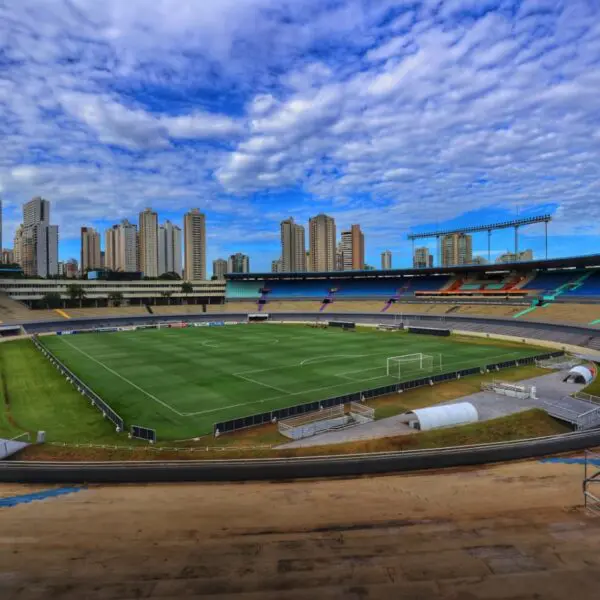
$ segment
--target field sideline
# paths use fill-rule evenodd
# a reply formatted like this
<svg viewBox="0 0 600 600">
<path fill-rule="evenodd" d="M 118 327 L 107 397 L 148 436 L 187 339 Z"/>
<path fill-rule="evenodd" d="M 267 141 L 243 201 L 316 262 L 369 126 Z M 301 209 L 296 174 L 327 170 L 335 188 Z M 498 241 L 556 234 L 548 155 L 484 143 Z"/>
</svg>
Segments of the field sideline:
<svg viewBox="0 0 600 600">
<path fill-rule="evenodd" d="M 400 379 L 386 375 L 386 357 L 416 353 L 441 355 L 444 371 L 530 356 L 539 352 L 534 348 L 493 343 L 470 343 L 461 339 L 363 330 L 348 332 L 334 329 L 316 330 L 304 326 L 270 324 L 176 329 L 44 337 L 44 344 L 116 410 L 129 423 L 155 428 L 160 439 L 182 439 L 212 433 L 213 423 L 410 379 L 440 370 L 405 368 Z"/>
</svg>

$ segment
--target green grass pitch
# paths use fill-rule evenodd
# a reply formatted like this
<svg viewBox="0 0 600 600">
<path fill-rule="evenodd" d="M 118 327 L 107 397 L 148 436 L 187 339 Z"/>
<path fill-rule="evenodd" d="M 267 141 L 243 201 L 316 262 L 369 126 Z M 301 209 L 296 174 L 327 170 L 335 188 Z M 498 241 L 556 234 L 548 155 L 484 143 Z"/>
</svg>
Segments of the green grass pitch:
<svg viewBox="0 0 600 600">
<path fill-rule="evenodd" d="M 43 337 L 44 344 L 122 416 L 127 424 L 136 424 L 156 429 L 159 439 L 184 439 L 211 433 L 214 423 L 415 378 L 439 371 L 439 367 L 421 369 L 415 364 L 402 366 L 401 377 L 386 375 L 386 357 L 418 353 L 441 356 L 443 372 L 529 356 L 539 352 L 530 347 L 519 347 L 478 341 L 471 343 L 450 338 L 361 329 L 351 332 L 331 328 L 323 330 L 294 325 L 254 324 L 182 329 L 168 329 L 81 335 Z"/>
</svg>

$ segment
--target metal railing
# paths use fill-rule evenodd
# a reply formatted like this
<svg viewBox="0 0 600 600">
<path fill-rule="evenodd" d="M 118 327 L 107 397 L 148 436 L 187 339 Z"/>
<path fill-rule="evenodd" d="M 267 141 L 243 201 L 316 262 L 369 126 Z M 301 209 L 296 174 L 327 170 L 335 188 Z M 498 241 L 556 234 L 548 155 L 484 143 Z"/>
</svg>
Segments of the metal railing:
<svg viewBox="0 0 600 600">
<path fill-rule="evenodd" d="M 103 416 L 109 419 L 115 426 L 118 433 L 124 431 L 125 426 L 123 418 L 105 401 L 85 383 L 79 378 L 67 367 L 41 342 L 37 336 L 32 336 L 31 339 L 35 346 L 57 369 L 81 394 L 89 399 L 92 405 L 102 412 Z"/>
</svg>

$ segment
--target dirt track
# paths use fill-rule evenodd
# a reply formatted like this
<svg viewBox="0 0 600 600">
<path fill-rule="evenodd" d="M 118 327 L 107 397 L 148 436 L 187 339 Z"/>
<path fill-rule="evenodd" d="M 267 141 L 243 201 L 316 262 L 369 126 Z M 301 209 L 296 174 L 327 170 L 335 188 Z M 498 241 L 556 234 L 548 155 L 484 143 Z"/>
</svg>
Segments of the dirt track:
<svg viewBox="0 0 600 600">
<path fill-rule="evenodd" d="M 600 598 L 600 520 L 585 516 L 580 509 L 583 466 L 526 462 L 482 469 L 358 479 L 278 483 L 130 486 L 101 486 L 49 500 L 0 509 L 0 597 L 4 600 L 154 598 L 230 598 L 259 599 L 406 598 L 470 600 L 476 598 L 525 600 L 534 598 L 583 600 Z M 12 486 L 10 494 L 19 493 L 19 486 Z"/>
</svg>

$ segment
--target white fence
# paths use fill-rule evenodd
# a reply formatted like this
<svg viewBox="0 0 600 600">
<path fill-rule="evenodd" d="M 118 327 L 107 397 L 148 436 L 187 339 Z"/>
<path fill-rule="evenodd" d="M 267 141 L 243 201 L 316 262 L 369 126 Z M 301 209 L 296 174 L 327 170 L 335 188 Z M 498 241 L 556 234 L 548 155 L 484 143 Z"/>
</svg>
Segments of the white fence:
<svg viewBox="0 0 600 600">
<path fill-rule="evenodd" d="M 362 424 L 374 421 L 375 415 L 375 409 L 369 407 L 361 403 L 351 402 L 350 405 L 350 414 L 353 419 L 358 423 Z"/>
<path fill-rule="evenodd" d="M 335 429 L 339 429 L 356 423 L 351 415 L 346 415 L 344 411 L 344 405 L 342 404 L 330 408 L 280 421 L 278 424 L 278 429 L 281 434 L 293 440 L 297 440 L 309 437 Z"/>
<path fill-rule="evenodd" d="M 535 398 L 535 386 L 525 386 L 497 380 L 493 380 L 490 382 L 482 382 L 481 387 L 482 391 L 491 391 L 498 394 L 522 399 L 531 398 Z"/>
</svg>

